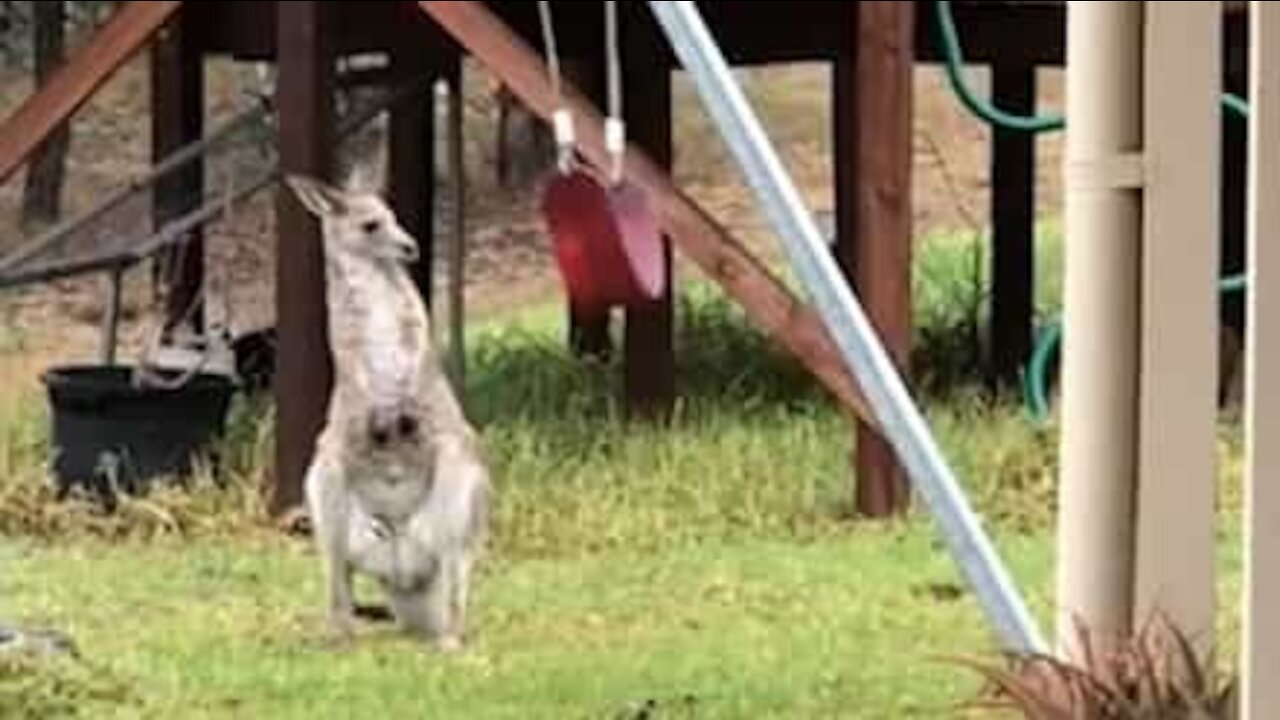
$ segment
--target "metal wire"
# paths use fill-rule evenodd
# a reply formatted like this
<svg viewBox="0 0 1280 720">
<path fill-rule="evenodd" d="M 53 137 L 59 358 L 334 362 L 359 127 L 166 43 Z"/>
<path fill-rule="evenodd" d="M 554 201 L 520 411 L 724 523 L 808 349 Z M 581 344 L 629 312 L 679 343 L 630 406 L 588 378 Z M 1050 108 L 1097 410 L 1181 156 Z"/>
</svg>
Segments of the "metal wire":
<svg viewBox="0 0 1280 720">
<path fill-rule="evenodd" d="M 549 0 L 539 0 L 538 5 L 540 23 L 543 36 L 544 51 L 546 55 L 552 90 L 558 105 L 562 104 L 561 71 L 559 61 L 556 38 Z"/>
</svg>

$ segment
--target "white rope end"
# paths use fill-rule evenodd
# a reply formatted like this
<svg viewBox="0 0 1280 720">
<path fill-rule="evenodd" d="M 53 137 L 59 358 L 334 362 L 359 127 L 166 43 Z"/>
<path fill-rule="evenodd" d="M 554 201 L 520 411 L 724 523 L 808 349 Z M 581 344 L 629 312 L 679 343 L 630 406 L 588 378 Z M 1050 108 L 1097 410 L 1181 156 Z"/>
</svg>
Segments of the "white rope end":
<svg viewBox="0 0 1280 720">
<path fill-rule="evenodd" d="M 626 136 L 624 123 L 616 117 L 608 117 L 605 122 L 604 128 L 605 134 L 605 148 L 610 157 L 611 163 L 610 173 L 612 181 L 616 183 L 621 181 L 623 172 L 623 163 L 626 147 Z"/>
<path fill-rule="evenodd" d="M 571 147 L 575 145 L 575 138 L 573 120 L 571 113 L 566 109 L 556 110 L 553 116 L 553 129 L 556 145 L 562 149 Z"/>
<path fill-rule="evenodd" d="M 626 144 L 625 127 L 622 121 L 612 117 L 605 120 L 605 147 L 607 152 L 618 157 L 624 153 Z"/>
<path fill-rule="evenodd" d="M 555 141 L 557 149 L 557 165 L 562 173 L 570 173 L 573 163 L 573 157 L 576 147 L 573 119 L 571 113 L 566 109 L 560 109 L 553 113 L 552 122 Z"/>
</svg>

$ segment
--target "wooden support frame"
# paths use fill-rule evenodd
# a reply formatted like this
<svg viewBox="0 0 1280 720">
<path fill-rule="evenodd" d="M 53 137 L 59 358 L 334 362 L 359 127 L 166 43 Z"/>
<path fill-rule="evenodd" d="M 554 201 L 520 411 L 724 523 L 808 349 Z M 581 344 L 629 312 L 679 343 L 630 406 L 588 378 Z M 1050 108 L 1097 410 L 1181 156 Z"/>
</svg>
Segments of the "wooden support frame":
<svg viewBox="0 0 1280 720">
<path fill-rule="evenodd" d="M 674 187 L 665 172 L 633 143 L 626 153 L 625 173 L 651 195 L 660 223 L 675 245 L 740 303 L 754 321 L 795 355 L 854 416 L 876 423 L 855 380 L 848 371 L 818 315 L 793 294 L 719 224 L 684 193 Z M 536 53 L 482 4 L 469 0 L 451 2 L 424 0 L 417 5 L 495 74 L 526 106 L 545 120 L 557 107 L 543 63 Z M 581 153 L 590 161 L 603 167 L 608 160 L 604 146 L 603 117 L 572 84 L 564 85 L 564 97 L 577 118 Z"/>
<path fill-rule="evenodd" d="M 1249 273 L 1246 380 L 1246 441 L 1243 605 L 1242 609 L 1241 720 L 1262 720 L 1273 717 L 1280 702 L 1280 618 L 1275 611 L 1280 605 L 1280 574 L 1275 571 L 1274 560 L 1280 550 L 1280 488 L 1274 472 L 1280 465 L 1280 444 L 1275 441 L 1280 428 L 1280 377 L 1275 370 L 1280 360 L 1280 244 L 1274 242 L 1280 231 L 1280 165 L 1276 156 L 1280 146 L 1280 4 L 1255 0 L 1249 3 L 1252 21 L 1251 38 L 1250 98 L 1248 263 Z"/>
<path fill-rule="evenodd" d="M 989 381 L 994 390 L 1015 387 L 1030 355 L 1033 342 L 1036 184 L 1035 165 L 1036 138 L 1034 134 L 997 128 L 992 133 L 991 177 L 991 215 L 993 223 L 992 284 L 990 331 L 991 364 Z M 998 107 L 1016 115 L 1032 115 L 1036 110 L 1037 66 L 1020 60 L 996 63 L 991 66 L 993 98 Z"/>
<path fill-rule="evenodd" d="M 109 21 L 50 78 L 49 82 L 0 125 L 0 182 L 4 182 L 58 127 L 62 126 L 121 65 L 136 53 L 183 3 L 174 1 L 135 2 L 127 2 Z"/>
<path fill-rule="evenodd" d="M 836 253 L 841 267 L 852 280 L 867 309 L 867 313 L 901 372 L 909 371 L 912 332 L 911 295 L 912 220 L 910 194 L 911 185 L 914 3 L 873 1 L 848 4 L 848 43 L 837 62 L 834 74 L 835 121 Z M 858 514 L 873 517 L 885 517 L 905 512 L 910 506 L 909 483 L 889 443 L 865 423 L 859 423 L 856 441 L 856 484 L 854 499 Z"/>
<path fill-rule="evenodd" d="M 204 124 L 204 73 L 202 52 L 195 41 L 189 5 L 174 16 L 159 33 L 151 49 L 152 137 L 152 163 L 158 163 L 175 151 L 202 137 Z M 187 317 L 192 329 L 198 332 L 203 329 L 203 300 L 200 296 L 204 278 L 205 251 L 202 228 L 194 228 L 190 241 L 161 253 L 154 268 L 153 281 L 165 289 L 165 330 L 171 331 Z M 156 229 L 200 206 L 204 195 L 204 161 L 199 156 L 181 169 L 156 183 L 153 199 L 153 221 Z"/>
<path fill-rule="evenodd" d="M 298 505 L 303 500 L 303 482 L 312 454 L 314 442 L 323 425 L 332 378 L 332 365 L 328 343 L 324 261 L 320 225 L 282 183 L 277 192 L 278 251 L 276 289 L 279 345 L 276 375 L 277 431 L 275 475 L 269 496 L 269 509 L 277 514 Z M 334 171 L 332 85 L 332 53 L 327 44 L 332 35 L 327 26 L 332 8 L 330 2 L 277 2 L 279 16 L 278 101 L 280 162 L 283 173 L 304 173 L 328 179 Z"/>
<path fill-rule="evenodd" d="M 1214 626 L 1214 522 L 1216 467 L 1219 184 L 1222 9 L 1220 3 L 1146 3 L 1145 28 L 1143 139 L 1146 171 L 1142 223 L 1137 480 L 1135 519 L 1133 621 L 1136 626 L 1157 612 L 1169 618 L 1207 654 L 1211 651 Z"/>
<path fill-rule="evenodd" d="M 404 99 L 390 110 L 387 166 L 389 203 L 400 224 L 419 242 L 419 257 L 412 270 L 415 281 L 424 300 L 430 309 L 433 298 L 433 272 L 435 251 L 434 212 L 435 205 L 436 117 L 431 89 L 427 88 L 420 95 Z M 447 74 L 443 59 L 405 42 L 395 44 L 392 53 L 392 75 L 405 78 L 412 73 Z"/>
</svg>

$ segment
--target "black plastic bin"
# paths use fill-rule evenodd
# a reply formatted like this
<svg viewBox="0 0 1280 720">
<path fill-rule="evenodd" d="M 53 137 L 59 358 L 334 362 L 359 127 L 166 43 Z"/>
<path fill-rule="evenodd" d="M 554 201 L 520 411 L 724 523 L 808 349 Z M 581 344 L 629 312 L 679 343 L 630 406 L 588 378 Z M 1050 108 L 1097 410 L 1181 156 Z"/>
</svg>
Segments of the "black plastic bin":
<svg viewBox="0 0 1280 720">
<path fill-rule="evenodd" d="M 232 379 L 216 374 L 198 374 L 176 389 L 134 387 L 130 366 L 69 366 L 50 369 L 43 375 L 52 414 L 53 473 L 61 494 L 78 485 L 102 489 L 106 465 L 114 463 L 113 491 L 141 492 L 151 480 L 163 475 L 181 479 L 190 475 L 194 459 L 224 432 L 229 405 L 236 389 Z"/>
</svg>

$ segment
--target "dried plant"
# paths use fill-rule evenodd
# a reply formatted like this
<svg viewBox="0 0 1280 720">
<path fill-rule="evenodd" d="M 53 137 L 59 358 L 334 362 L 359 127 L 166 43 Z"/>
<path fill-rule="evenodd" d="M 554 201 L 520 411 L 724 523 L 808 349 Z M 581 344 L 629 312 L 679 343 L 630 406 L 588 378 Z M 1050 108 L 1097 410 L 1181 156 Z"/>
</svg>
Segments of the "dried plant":
<svg viewBox="0 0 1280 720">
<path fill-rule="evenodd" d="M 967 704 L 973 709 L 1004 710 L 1029 720 L 1230 720 L 1236 719 L 1236 686 L 1234 680 L 1223 680 L 1200 655 L 1186 636 L 1163 615 L 1158 615 L 1131 638 L 1106 644 L 1106 651 L 1096 635 L 1077 622 L 1078 660 L 1074 662 L 1045 654 L 1007 653 L 1005 666 L 983 661 L 960 660 L 964 664 L 978 671 L 988 683 L 979 699 Z"/>
</svg>

